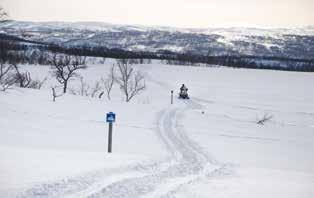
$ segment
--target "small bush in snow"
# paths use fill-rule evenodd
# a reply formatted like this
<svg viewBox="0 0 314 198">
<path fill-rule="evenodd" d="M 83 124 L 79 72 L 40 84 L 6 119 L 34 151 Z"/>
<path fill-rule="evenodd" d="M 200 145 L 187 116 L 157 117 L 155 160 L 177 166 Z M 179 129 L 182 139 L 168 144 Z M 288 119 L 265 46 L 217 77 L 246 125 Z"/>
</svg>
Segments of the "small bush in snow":
<svg viewBox="0 0 314 198">
<path fill-rule="evenodd" d="M 14 70 L 15 68 L 15 73 L 14 78 L 17 85 L 22 88 L 27 88 L 30 84 L 32 81 L 32 80 L 31 76 L 29 72 L 23 72 L 25 73 L 20 72 L 18 66 L 15 64 L 13 64 Z"/>
<path fill-rule="evenodd" d="M 85 82 L 83 77 L 80 77 L 80 86 L 78 90 L 72 89 L 71 88 L 70 92 L 75 95 L 85 96 L 89 96 L 93 98 L 97 96 L 98 95 L 100 95 L 103 89 L 100 82 L 98 81 L 95 82 L 94 86 L 92 86 L 92 87 Z"/>
<path fill-rule="evenodd" d="M 47 78 L 42 79 L 44 80 L 35 80 L 31 81 L 31 82 L 28 86 L 28 88 L 37 89 L 41 89 L 41 88 L 47 79 Z"/>
<path fill-rule="evenodd" d="M 11 65 L 0 63 L 0 91 L 6 91 L 6 90 L 11 88 L 15 83 L 16 82 L 14 77 L 15 75 L 14 71 L 14 67 Z"/>
<path fill-rule="evenodd" d="M 53 101 L 54 103 L 57 97 L 60 97 L 64 94 L 57 94 L 56 87 L 52 87 L 52 91 Z"/>
<path fill-rule="evenodd" d="M 14 69 L 9 76 L 10 76 L 10 82 L 17 85 L 18 86 L 22 88 L 27 88 L 40 89 L 46 80 L 46 78 L 41 81 L 39 80 L 32 80 L 30 73 L 26 71 L 27 72 L 21 72 L 16 64 L 13 64 L 11 65 Z"/>
<path fill-rule="evenodd" d="M 268 114 L 264 114 L 263 117 L 259 118 L 258 117 L 256 123 L 260 125 L 264 125 L 266 122 L 270 121 L 273 117 L 273 116 Z"/>
</svg>

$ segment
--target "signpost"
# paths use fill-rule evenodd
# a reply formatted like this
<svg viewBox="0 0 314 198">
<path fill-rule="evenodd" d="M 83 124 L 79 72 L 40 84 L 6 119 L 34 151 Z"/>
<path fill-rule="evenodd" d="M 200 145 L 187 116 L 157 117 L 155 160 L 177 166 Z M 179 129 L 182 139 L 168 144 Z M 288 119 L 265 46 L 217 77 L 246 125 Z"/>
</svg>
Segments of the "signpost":
<svg viewBox="0 0 314 198">
<path fill-rule="evenodd" d="M 108 153 L 111 153 L 112 151 L 112 123 L 115 122 L 115 114 L 113 112 L 109 112 L 108 114 L 107 112 L 106 118 L 106 122 L 110 123 L 109 124 L 108 142 Z"/>
</svg>

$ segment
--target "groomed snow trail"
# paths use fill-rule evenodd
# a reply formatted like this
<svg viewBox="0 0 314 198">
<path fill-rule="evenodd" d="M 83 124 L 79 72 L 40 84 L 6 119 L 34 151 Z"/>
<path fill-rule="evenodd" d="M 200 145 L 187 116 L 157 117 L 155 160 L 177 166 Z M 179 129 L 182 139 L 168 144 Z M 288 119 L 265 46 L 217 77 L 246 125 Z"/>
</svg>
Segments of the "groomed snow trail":
<svg viewBox="0 0 314 198">
<path fill-rule="evenodd" d="M 16 197 L 89 197 L 94 198 L 103 197 L 107 198 L 140 197 L 173 197 L 179 191 L 182 186 L 187 185 L 200 179 L 220 175 L 226 174 L 226 167 L 215 161 L 194 142 L 186 134 L 180 120 L 186 110 L 193 109 L 197 109 L 201 107 L 199 103 L 191 101 L 179 101 L 181 104 L 170 106 L 158 114 L 156 133 L 158 137 L 164 145 L 169 153 L 169 157 L 161 162 L 153 162 L 150 164 L 145 164 L 127 167 L 123 167 L 112 170 L 100 170 L 84 175 L 73 178 L 69 178 L 54 183 L 38 185 L 21 193 Z"/>
</svg>

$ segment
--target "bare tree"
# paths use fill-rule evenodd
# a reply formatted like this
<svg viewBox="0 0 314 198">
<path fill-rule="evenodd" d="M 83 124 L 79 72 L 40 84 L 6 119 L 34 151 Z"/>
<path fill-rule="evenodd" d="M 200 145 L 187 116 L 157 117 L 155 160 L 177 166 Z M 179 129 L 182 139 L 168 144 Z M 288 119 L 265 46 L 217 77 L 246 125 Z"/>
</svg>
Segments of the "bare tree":
<svg viewBox="0 0 314 198">
<path fill-rule="evenodd" d="M 124 93 L 126 102 L 128 102 L 135 96 L 145 89 L 145 80 L 143 75 L 139 72 L 135 72 L 133 66 L 124 61 L 118 61 L 118 65 L 120 77 L 116 78 L 122 92 Z"/>
<path fill-rule="evenodd" d="M 102 78 L 101 80 L 104 85 L 105 90 L 107 95 L 108 100 L 111 100 L 110 94 L 113 87 L 114 83 L 116 80 L 115 73 L 115 69 L 114 65 L 110 68 L 110 72 L 107 78 L 108 79 L 104 79 Z M 100 97 L 104 94 L 101 94 L 99 98 L 102 98 Z"/>
<path fill-rule="evenodd" d="M 86 68 L 85 61 L 87 59 L 80 56 L 73 56 L 75 57 L 68 55 L 54 54 L 50 62 L 52 62 L 51 63 L 53 67 L 53 73 L 59 83 L 63 85 L 63 93 L 66 93 L 68 85 L 68 83 L 71 78 L 75 78 L 79 76 L 76 71 L 82 69 Z"/>
<path fill-rule="evenodd" d="M 268 114 L 264 114 L 262 118 L 257 118 L 257 119 L 256 123 L 260 125 L 264 125 L 266 123 L 264 122 L 270 121 L 273 117 L 273 116 Z"/>
</svg>

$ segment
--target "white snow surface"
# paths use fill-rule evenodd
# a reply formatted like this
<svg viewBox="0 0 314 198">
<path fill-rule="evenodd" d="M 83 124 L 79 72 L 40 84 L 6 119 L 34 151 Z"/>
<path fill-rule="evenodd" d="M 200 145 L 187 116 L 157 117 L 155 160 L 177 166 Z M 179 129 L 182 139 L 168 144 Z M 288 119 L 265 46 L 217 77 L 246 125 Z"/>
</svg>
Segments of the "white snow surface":
<svg viewBox="0 0 314 198">
<path fill-rule="evenodd" d="M 201 197 L 226 197 L 249 198 L 255 197 L 310 198 L 314 197 L 314 94 L 311 90 L 314 80 L 312 73 L 292 72 L 205 67 L 169 66 L 156 63 L 149 65 L 135 65 L 136 69 L 145 74 L 147 89 L 129 103 L 124 102 L 118 86 L 115 85 L 112 95 L 112 100 L 93 98 L 67 94 L 52 102 L 50 87 L 58 84 L 51 76 L 51 69 L 46 66 L 25 65 L 20 67 L 30 72 L 34 79 L 48 78 L 44 87 L 40 90 L 14 88 L 0 94 L 0 197 L 156 197 Z M 108 72 L 113 60 L 106 60 L 105 64 L 89 64 L 87 69 L 79 72 L 91 86 Z M 110 111 L 116 112 L 116 121 L 113 127 L 113 153 L 107 154 L 107 137 L 108 125 L 105 121 L 105 114 Z M 178 89 L 183 82 L 189 87 L 190 100 L 181 100 L 177 98 Z M 266 114 L 272 115 L 272 119 L 261 126 L 255 123 Z M 72 80 L 69 85 L 71 90 L 79 86 L 79 80 Z M 170 90 L 175 92 L 174 105 L 170 104 Z"/>
</svg>

